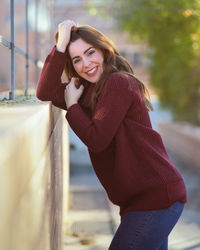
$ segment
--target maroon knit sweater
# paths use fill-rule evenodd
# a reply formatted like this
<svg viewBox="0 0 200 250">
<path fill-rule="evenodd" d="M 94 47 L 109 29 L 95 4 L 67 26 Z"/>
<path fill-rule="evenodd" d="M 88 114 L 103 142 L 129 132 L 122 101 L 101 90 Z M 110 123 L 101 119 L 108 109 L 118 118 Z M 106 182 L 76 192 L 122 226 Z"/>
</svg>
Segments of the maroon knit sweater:
<svg viewBox="0 0 200 250">
<path fill-rule="evenodd" d="M 99 179 L 106 191 L 110 200 L 115 204 L 120 205 L 120 215 L 123 216 L 129 211 L 162 209 L 168 207 L 177 201 L 186 202 L 186 189 L 182 177 L 169 159 L 161 138 L 159 134 L 152 128 L 148 112 L 141 96 L 138 83 L 136 79 L 130 76 L 120 73 L 113 73 L 106 82 L 106 91 L 100 95 L 93 115 L 89 110 L 88 105 L 95 84 L 91 83 L 86 86 L 78 104 L 73 105 L 67 110 L 66 118 L 72 129 L 88 148 L 92 164 Z M 37 88 L 37 96 L 40 100 L 47 101 L 51 101 L 56 106 L 66 110 L 64 95 L 64 91 L 66 84 L 61 83 L 61 77 L 65 62 L 65 54 L 56 50 L 54 47 L 45 62 Z"/>
</svg>

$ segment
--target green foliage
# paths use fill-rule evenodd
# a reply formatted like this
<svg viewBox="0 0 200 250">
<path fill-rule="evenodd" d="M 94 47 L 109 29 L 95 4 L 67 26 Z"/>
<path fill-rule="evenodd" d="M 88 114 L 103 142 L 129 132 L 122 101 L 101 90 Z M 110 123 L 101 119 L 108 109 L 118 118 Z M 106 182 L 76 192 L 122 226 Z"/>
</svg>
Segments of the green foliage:
<svg viewBox="0 0 200 250">
<path fill-rule="evenodd" d="M 186 0 L 116 0 L 120 10 L 118 14 L 119 24 L 131 34 L 132 38 L 139 38 L 147 41 L 153 52 L 149 55 L 152 61 L 150 68 L 151 78 L 151 84 L 156 88 L 159 95 L 162 106 L 171 110 L 175 120 L 186 121 L 198 125 L 200 124 L 200 0 L 194 0 L 190 1 Z"/>
</svg>

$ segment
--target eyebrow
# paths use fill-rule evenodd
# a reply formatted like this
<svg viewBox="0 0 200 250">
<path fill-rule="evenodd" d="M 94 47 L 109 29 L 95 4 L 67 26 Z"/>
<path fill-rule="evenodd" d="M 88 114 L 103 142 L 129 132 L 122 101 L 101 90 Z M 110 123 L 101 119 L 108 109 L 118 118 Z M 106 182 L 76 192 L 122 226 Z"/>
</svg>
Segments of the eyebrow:
<svg viewBox="0 0 200 250">
<path fill-rule="evenodd" d="M 90 48 L 89 46 L 89 48 L 85 50 L 83 54 L 86 54 L 91 48 L 95 48 L 91 46 Z M 76 56 L 71 59 L 74 60 L 75 58 L 79 58 L 81 56 Z"/>
</svg>

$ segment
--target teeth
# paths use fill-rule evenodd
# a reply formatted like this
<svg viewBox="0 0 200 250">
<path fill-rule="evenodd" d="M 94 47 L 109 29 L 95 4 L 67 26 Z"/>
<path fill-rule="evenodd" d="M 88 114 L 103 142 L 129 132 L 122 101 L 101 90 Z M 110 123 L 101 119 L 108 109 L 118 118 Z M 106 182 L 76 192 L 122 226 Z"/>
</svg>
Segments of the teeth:
<svg viewBox="0 0 200 250">
<path fill-rule="evenodd" d="M 92 74 L 90 73 L 93 73 L 96 69 L 96 67 L 91 70 L 86 73 Z"/>
</svg>

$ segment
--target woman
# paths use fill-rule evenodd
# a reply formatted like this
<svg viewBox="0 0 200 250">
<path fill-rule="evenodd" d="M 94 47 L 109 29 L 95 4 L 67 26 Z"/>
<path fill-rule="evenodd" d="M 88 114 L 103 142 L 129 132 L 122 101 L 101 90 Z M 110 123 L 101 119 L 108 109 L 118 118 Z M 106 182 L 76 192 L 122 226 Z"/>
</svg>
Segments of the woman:
<svg viewBox="0 0 200 250">
<path fill-rule="evenodd" d="M 112 202 L 120 207 L 121 223 L 110 245 L 109 250 L 122 250 L 131 249 L 146 250 L 167 249 L 169 234 L 181 215 L 186 199 L 186 189 L 182 178 L 168 157 L 160 135 L 152 129 L 148 112 L 152 107 L 146 95 L 146 87 L 133 76 L 133 70 L 127 61 L 121 57 L 110 40 L 97 30 L 89 26 L 83 26 L 77 27 L 73 21 L 67 20 L 58 25 L 57 42 L 45 62 L 37 88 L 37 97 L 44 101 L 50 100 L 57 107 L 67 110 L 66 118 L 71 127 L 80 139 L 87 145 L 92 164 L 97 175 Z M 70 84 L 61 83 L 61 76 L 64 68 Z"/>
</svg>

